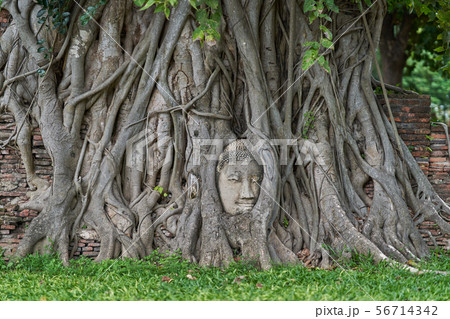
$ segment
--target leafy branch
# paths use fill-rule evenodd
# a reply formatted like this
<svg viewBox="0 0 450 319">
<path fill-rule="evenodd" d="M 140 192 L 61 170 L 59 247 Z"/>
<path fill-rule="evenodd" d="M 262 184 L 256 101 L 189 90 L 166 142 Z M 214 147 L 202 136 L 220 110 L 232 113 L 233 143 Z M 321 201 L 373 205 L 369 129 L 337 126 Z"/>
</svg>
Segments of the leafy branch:
<svg viewBox="0 0 450 319">
<path fill-rule="evenodd" d="M 42 8 L 37 12 L 36 16 L 39 24 L 46 24 L 47 27 L 50 28 L 50 24 L 45 22 L 50 21 L 52 26 L 52 30 L 57 30 L 57 32 L 64 35 L 67 31 L 67 27 L 70 21 L 70 16 L 71 14 L 69 10 L 69 0 L 37 0 L 38 6 L 39 4 Z"/>
<path fill-rule="evenodd" d="M 140 10 L 145 10 L 149 8 L 154 5 L 156 6 L 154 12 L 156 13 L 160 12 L 164 12 L 165 15 L 167 19 L 169 19 L 170 13 L 170 11 L 172 7 L 176 7 L 178 3 L 178 0 L 133 0 L 136 6 L 141 7 Z"/>
<path fill-rule="evenodd" d="M 189 0 L 190 4 L 195 11 L 195 18 L 199 26 L 193 31 L 193 41 L 199 40 L 203 46 L 204 41 L 212 41 L 221 39 L 219 29 L 222 15 L 222 11 L 218 0 Z M 155 4 L 155 12 L 163 12 L 168 20 L 170 17 L 171 8 L 178 6 L 178 0 L 133 0 L 138 7 L 141 7 L 140 10 L 146 10 Z"/>
<path fill-rule="evenodd" d="M 193 40 L 199 40 L 203 46 L 204 40 L 209 41 L 220 40 L 220 34 L 219 29 L 221 20 L 222 12 L 219 1 L 215 0 L 190 0 L 190 4 L 196 11 L 196 20 L 200 25 L 194 30 L 193 35 Z"/>
<path fill-rule="evenodd" d="M 92 18 L 95 14 L 97 9 L 106 4 L 108 0 L 101 0 L 94 6 L 89 6 L 86 10 L 86 11 L 80 18 L 81 23 L 83 26 L 87 24 Z"/>
<path fill-rule="evenodd" d="M 332 32 L 325 26 L 324 21 L 332 22 L 332 19 L 328 13 L 329 12 L 339 13 L 339 8 L 335 5 L 334 0 L 305 0 L 303 8 L 304 13 L 309 13 L 309 19 L 310 25 L 319 18 L 320 40 L 318 41 L 310 41 L 303 44 L 304 46 L 310 48 L 304 53 L 302 64 L 302 69 L 306 70 L 316 62 L 328 72 L 331 72 L 328 62 L 323 55 L 319 55 L 319 53 L 330 49 L 334 49 L 332 41 L 333 37 Z"/>
</svg>

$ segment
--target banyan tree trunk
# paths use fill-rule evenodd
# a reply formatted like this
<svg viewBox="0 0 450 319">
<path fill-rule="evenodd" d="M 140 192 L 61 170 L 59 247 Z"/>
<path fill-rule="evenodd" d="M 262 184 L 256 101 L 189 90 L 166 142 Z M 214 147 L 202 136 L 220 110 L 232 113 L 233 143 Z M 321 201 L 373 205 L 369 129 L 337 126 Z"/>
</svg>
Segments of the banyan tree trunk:
<svg viewBox="0 0 450 319">
<path fill-rule="evenodd" d="M 48 13 L 32 0 L 3 1 L 13 20 L 1 39 L 2 103 L 14 116 L 19 130 L 16 137 L 26 168 L 30 188 L 36 189 L 36 195 L 22 206 L 41 211 L 29 227 L 15 255 L 23 257 L 49 242 L 67 264 L 81 228 L 87 228 L 96 232 L 102 244 L 97 260 L 121 257 L 143 258 L 156 249 L 181 253 L 183 257 L 203 265 L 227 265 L 237 253 L 266 269 L 273 263 L 299 263 L 298 253 L 309 264 L 328 267 L 338 252 L 353 251 L 372 255 L 377 262 L 389 258 L 402 262 L 427 256 L 429 250 L 415 224 L 429 219 L 439 225 L 443 233 L 450 232 L 446 217 L 450 210 L 434 191 L 377 102 L 371 84 L 371 74 L 386 7 L 383 0 L 375 1 L 370 7 L 348 1 L 336 2 L 339 12 L 323 9 L 332 20 L 318 18 L 311 23 L 302 1 L 221 1 L 220 37 L 203 42 L 193 40 L 193 32 L 198 27 L 189 0 L 180 0 L 168 18 L 152 9 L 141 11 L 131 1 L 110 0 L 103 4 L 92 0 L 64 2 L 65 31 L 51 23 L 51 15 L 43 24 L 37 21 Z M 45 146 L 52 159 L 54 172 L 51 186 L 43 182 L 35 174 L 29 139 L 33 125 L 40 128 Z M 218 186 L 220 158 L 226 158 L 227 173 L 234 157 L 242 156 L 256 162 L 255 176 L 250 176 L 250 169 L 237 165 L 238 177 L 228 176 L 224 183 L 234 183 L 239 202 L 232 202 Z M 309 48 L 305 43 L 323 38 L 324 26 L 333 34 L 333 48 L 318 51 L 323 61 L 303 68 L 302 61 Z M 247 145 L 249 150 L 221 152 L 228 145 Z M 363 189 L 368 182 L 374 183 L 374 196 L 370 199 Z M 92 18 L 86 21 L 85 8 L 95 8 Z M 224 208 L 229 205 L 238 212 L 233 214 Z"/>
</svg>

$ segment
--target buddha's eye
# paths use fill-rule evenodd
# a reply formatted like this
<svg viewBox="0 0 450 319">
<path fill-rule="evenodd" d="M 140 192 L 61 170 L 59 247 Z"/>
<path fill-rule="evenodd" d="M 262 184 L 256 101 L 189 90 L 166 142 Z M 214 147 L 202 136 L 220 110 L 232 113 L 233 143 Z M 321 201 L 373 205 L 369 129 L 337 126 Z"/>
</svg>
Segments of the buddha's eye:
<svg viewBox="0 0 450 319">
<path fill-rule="evenodd" d="M 260 183 L 260 178 L 258 176 L 254 176 L 251 178 L 251 182 L 254 183 Z"/>
<path fill-rule="evenodd" d="M 240 180 L 239 176 L 235 175 L 230 175 L 229 177 L 228 175 L 228 180 L 231 181 L 235 182 L 239 182 Z"/>
</svg>

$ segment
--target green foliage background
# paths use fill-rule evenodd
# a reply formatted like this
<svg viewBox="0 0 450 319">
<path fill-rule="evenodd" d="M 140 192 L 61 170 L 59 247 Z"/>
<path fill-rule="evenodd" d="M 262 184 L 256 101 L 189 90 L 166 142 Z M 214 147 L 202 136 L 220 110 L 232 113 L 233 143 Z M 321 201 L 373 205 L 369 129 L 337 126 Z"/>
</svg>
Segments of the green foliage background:
<svg viewBox="0 0 450 319">
<path fill-rule="evenodd" d="M 436 71 L 423 60 L 418 61 L 410 57 L 407 61 L 408 68 L 405 69 L 405 73 L 403 79 L 403 87 L 424 94 L 430 95 L 432 104 L 432 120 L 450 124 L 450 78 L 441 71 Z"/>
</svg>

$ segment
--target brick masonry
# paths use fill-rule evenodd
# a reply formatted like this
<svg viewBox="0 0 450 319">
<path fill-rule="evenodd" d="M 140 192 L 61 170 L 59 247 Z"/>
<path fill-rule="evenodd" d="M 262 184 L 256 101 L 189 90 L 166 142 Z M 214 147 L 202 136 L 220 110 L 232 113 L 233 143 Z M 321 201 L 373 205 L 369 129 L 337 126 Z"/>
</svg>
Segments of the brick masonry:
<svg viewBox="0 0 450 319">
<path fill-rule="evenodd" d="M 390 95 L 389 99 L 393 116 L 397 126 L 398 132 L 438 194 L 445 202 L 450 203 L 450 161 L 446 136 L 443 127 L 430 122 L 431 104 L 430 96 L 424 95 Z M 423 236 L 426 238 L 429 245 L 434 245 L 427 232 L 429 232 L 436 237 L 437 244 L 442 247 L 449 248 L 449 235 L 443 236 L 440 232 L 439 228 L 432 222 L 424 221 L 419 225 L 420 229 L 424 231 Z M 366 191 L 370 194 L 373 190 L 373 185 L 370 184 L 366 186 Z M 380 102 L 387 114 L 384 98 L 379 97 Z"/>
<path fill-rule="evenodd" d="M 20 153 L 16 145 L 12 142 L 4 148 L 0 148 L 0 248 L 4 249 L 7 256 L 13 253 L 32 219 L 37 216 L 37 212 L 27 209 L 19 211 L 18 206 L 10 203 L 21 202 L 28 200 L 27 193 L 29 189 L 27 186 L 25 169 L 20 157 Z M 51 182 L 52 171 L 51 160 L 46 151 L 38 128 L 33 131 L 32 151 L 37 175 Z M 15 125 L 13 116 L 9 114 L 0 114 L 0 133 L 7 135 L 12 134 L 15 129 Z"/>
<path fill-rule="evenodd" d="M 0 13 L 0 36 L 4 32 L 9 24 L 10 20 L 10 16 L 8 12 L 5 10 L 1 10 Z"/>
</svg>

